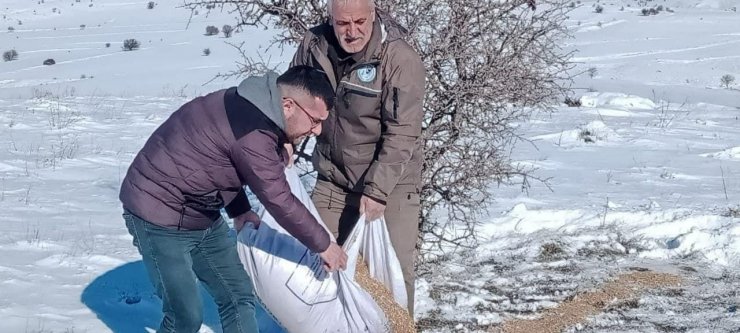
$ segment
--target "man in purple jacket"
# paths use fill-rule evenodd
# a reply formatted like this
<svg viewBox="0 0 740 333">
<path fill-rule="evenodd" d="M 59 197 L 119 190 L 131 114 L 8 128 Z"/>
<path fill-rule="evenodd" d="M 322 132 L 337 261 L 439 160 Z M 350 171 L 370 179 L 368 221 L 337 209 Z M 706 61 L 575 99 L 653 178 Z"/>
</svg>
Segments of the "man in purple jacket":
<svg viewBox="0 0 740 333">
<path fill-rule="evenodd" d="M 126 224 L 142 257 L 150 277 L 163 301 L 164 318 L 157 332 L 196 333 L 201 327 L 203 315 L 197 280 L 202 281 L 217 303 L 224 332 L 257 332 L 252 282 L 241 265 L 233 239 L 228 237 L 229 227 L 221 217 L 220 211 L 223 207 L 239 229 L 247 222 L 259 223 L 259 217 L 252 211 L 242 186 L 248 185 L 276 221 L 292 235 L 314 252 L 319 253 L 329 271 L 345 268 L 347 256 L 306 208 L 291 192 L 284 175 L 284 168 L 289 158 L 282 146 L 321 132 L 321 124 L 333 106 L 334 92 L 324 73 L 306 66 L 293 67 L 277 78 L 275 73 L 244 80 L 238 87 L 217 91 L 188 102 L 170 116 L 151 136 L 133 161 L 121 186 L 120 199 L 123 205 Z"/>
</svg>

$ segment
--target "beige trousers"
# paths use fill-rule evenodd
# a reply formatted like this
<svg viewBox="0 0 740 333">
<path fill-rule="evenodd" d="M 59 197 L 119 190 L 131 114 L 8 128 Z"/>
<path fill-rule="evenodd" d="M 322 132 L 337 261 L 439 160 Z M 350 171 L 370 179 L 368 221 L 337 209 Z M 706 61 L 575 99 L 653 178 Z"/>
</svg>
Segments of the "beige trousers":
<svg viewBox="0 0 740 333">
<path fill-rule="evenodd" d="M 420 198 L 413 186 L 397 186 L 388 198 L 385 213 L 385 217 L 392 244 L 400 262 L 405 281 L 408 298 L 408 312 L 413 315 L 414 306 L 415 266 L 417 254 L 416 245 L 420 212 Z M 345 241 L 360 215 L 359 210 L 362 193 L 349 192 L 327 180 L 319 179 L 312 194 L 312 199 L 321 217 L 340 245 Z"/>
</svg>

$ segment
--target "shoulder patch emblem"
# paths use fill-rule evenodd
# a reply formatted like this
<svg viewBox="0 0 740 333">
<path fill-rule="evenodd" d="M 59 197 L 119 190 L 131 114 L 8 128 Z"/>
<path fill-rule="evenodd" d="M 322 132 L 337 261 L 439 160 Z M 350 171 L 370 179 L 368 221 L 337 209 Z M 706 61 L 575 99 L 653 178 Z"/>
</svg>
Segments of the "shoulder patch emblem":
<svg viewBox="0 0 740 333">
<path fill-rule="evenodd" d="M 364 83 L 368 83 L 373 81 L 375 79 L 376 75 L 376 67 L 372 65 L 366 65 L 357 69 L 357 74 L 360 81 Z"/>
</svg>

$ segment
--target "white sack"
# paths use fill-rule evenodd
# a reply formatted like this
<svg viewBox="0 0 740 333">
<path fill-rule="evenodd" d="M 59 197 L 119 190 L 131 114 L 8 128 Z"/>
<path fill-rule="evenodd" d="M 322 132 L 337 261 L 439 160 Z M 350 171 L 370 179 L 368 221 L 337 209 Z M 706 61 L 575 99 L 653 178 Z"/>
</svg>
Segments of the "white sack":
<svg viewBox="0 0 740 333">
<path fill-rule="evenodd" d="M 388 320 L 369 294 L 353 281 L 357 256 L 362 253 L 373 277 L 382 282 L 392 291 L 395 301 L 406 307 L 406 293 L 401 268 L 394 251 L 383 219 L 366 224 L 362 216 L 343 246 L 348 256 L 348 266 L 346 270 L 338 273 L 326 273 L 319 255 L 311 252 L 301 243 L 286 232 L 264 209 L 260 208 L 261 225 L 256 230 L 249 224 L 239 233 L 237 246 L 240 259 L 254 283 L 255 291 L 267 309 L 285 329 L 292 333 L 361 332 L 381 333 L 390 331 Z M 295 168 L 286 168 L 286 175 L 292 191 L 307 207 L 316 218 L 321 221 L 314 205 L 302 184 Z"/>
</svg>

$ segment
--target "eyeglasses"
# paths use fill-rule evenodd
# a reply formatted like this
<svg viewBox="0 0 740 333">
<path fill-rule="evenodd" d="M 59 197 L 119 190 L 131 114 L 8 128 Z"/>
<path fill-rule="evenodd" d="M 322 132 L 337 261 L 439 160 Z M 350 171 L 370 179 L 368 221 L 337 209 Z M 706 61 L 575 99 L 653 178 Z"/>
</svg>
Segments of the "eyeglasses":
<svg viewBox="0 0 740 333">
<path fill-rule="evenodd" d="M 302 110 L 310 120 L 311 122 L 311 129 L 313 129 L 317 127 L 322 123 L 322 119 L 317 118 L 313 116 L 294 99 L 290 98 L 298 107 L 298 108 Z"/>
</svg>

